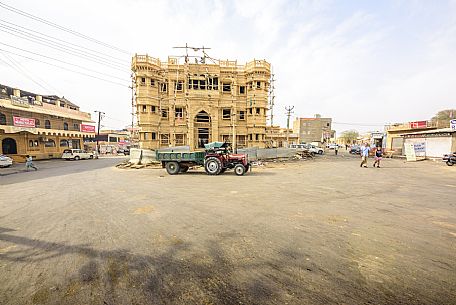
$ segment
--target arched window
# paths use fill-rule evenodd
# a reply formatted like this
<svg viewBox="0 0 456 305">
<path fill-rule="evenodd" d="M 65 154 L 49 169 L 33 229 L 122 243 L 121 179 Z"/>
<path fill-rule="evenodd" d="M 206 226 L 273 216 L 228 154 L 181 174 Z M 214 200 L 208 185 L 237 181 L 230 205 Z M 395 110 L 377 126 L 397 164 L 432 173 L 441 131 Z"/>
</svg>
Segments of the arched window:
<svg viewBox="0 0 456 305">
<path fill-rule="evenodd" d="M 51 124 L 49 120 L 45 120 L 45 128 L 47 129 L 51 129 Z"/>
<path fill-rule="evenodd" d="M 202 111 L 200 111 L 196 116 L 196 122 L 205 123 L 209 123 L 210 121 L 210 116 L 206 113 L 208 112 Z"/>
<path fill-rule="evenodd" d="M 62 139 L 64 140 L 60 140 L 60 147 L 68 147 L 69 145 L 68 144 L 68 140 L 66 140 Z"/>
<path fill-rule="evenodd" d="M 55 141 L 51 139 L 48 139 L 45 143 L 45 147 L 55 147 L 56 145 Z"/>
<path fill-rule="evenodd" d="M 63 127 L 64 130 L 68 130 L 68 123 L 64 122 Z"/>
<path fill-rule="evenodd" d="M 29 147 L 34 147 L 34 141 L 33 140 L 29 140 Z"/>
<path fill-rule="evenodd" d="M 40 127 L 40 120 L 39 119 L 35 119 L 35 125 L 36 127 Z"/>
<path fill-rule="evenodd" d="M 2 113 L 0 113 L 0 125 L 6 125 L 6 115 Z"/>
</svg>

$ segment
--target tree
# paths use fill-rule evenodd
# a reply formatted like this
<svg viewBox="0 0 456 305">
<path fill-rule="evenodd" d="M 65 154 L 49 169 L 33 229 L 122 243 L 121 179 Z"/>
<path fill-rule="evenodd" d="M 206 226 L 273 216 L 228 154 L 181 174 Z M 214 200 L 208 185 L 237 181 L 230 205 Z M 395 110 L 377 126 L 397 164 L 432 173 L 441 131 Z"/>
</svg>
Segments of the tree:
<svg viewBox="0 0 456 305">
<path fill-rule="evenodd" d="M 343 139 L 344 143 L 347 144 L 352 144 L 356 141 L 359 136 L 359 133 L 355 130 L 348 130 L 342 132 L 340 138 Z"/>
<path fill-rule="evenodd" d="M 439 127 L 442 126 L 448 127 L 449 125 L 449 121 L 453 119 L 456 119 L 456 109 L 449 109 L 445 110 L 442 110 L 440 111 L 431 119 L 432 121 L 437 123 Z"/>
</svg>

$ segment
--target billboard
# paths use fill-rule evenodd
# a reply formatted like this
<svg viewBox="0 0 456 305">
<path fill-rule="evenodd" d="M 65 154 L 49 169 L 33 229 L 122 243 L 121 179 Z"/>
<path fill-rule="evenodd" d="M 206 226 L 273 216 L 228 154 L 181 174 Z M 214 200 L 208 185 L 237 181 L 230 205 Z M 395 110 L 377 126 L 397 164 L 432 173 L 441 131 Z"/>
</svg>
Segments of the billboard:
<svg viewBox="0 0 456 305">
<path fill-rule="evenodd" d="M 413 128 L 426 128 L 427 126 L 427 121 L 416 121 L 414 122 L 410 122 L 410 127 Z"/>
<path fill-rule="evenodd" d="M 13 125 L 19 127 L 35 127 L 35 119 L 31 118 L 27 118 L 19 117 L 14 116 L 13 119 Z"/>
<path fill-rule="evenodd" d="M 80 131 L 82 132 L 95 133 L 95 126 L 91 125 L 84 124 L 80 124 Z"/>
</svg>

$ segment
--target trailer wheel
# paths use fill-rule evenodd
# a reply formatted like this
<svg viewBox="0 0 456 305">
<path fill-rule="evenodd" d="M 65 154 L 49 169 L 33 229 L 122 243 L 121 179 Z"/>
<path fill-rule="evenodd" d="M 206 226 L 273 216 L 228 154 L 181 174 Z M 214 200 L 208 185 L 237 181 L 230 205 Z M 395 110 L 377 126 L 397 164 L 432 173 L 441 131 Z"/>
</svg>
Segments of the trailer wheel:
<svg viewBox="0 0 456 305">
<path fill-rule="evenodd" d="M 239 176 L 241 176 L 245 174 L 246 170 L 246 169 L 243 164 L 237 164 L 236 166 L 235 164 L 234 170 L 235 174 Z"/>
<path fill-rule="evenodd" d="M 188 171 L 189 169 L 189 167 L 188 166 L 184 166 L 184 165 L 180 167 L 180 171 L 178 172 L 183 173 L 184 173 Z"/>
<path fill-rule="evenodd" d="M 167 162 L 165 166 L 166 169 L 169 175 L 175 175 L 179 173 L 180 169 L 179 163 L 174 161 L 170 162 Z"/>
<path fill-rule="evenodd" d="M 205 162 L 205 170 L 208 175 L 216 175 L 220 174 L 221 170 L 222 170 L 222 166 L 221 162 L 218 158 L 214 157 L 209 157 Z"/>
<path fill-rule="evenodd" d="M 446 161 L 446 163 L 448 166 L 452 166 L 454 164 L 451 160 L 447 160 L 449 161 Z"/>
</svg>

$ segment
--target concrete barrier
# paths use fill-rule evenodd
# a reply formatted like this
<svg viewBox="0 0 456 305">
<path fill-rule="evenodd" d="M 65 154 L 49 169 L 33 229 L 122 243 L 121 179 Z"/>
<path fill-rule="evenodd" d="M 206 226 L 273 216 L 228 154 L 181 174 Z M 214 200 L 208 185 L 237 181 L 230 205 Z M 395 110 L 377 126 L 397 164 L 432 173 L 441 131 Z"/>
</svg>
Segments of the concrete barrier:
<svg viewBox="0 0 456 305">
<path fill-rule="evenodd" d="M 155 162 L 156 160 L 156 155 L 154 150 L 131 148 L 130 151 L 130 158 L 129 163 L 134 164 L 150 164 Z"/>
<path fill-rule="evenodd" d="M 129 163 L 136 164 L 140 164 L 141 157 L 142 153 L 142 150 L 137 148 L 131 148 L 130 151 L 130 158 Z"/>
<path fill-rule="evenodd" d="M 240 154 L 246 154 L 248 156 L 248 160 L 251 161 L 256 161 L 258 160 L 257 156 L 257 152 L 258 148 L 242 148 L 244 149 L 239 149 L 236 151 Z"/>
</svg>

